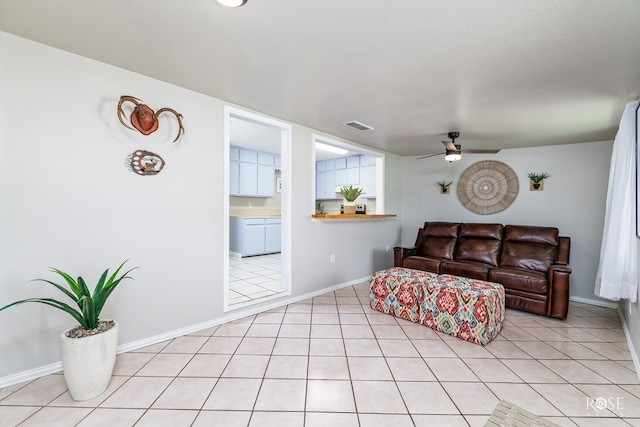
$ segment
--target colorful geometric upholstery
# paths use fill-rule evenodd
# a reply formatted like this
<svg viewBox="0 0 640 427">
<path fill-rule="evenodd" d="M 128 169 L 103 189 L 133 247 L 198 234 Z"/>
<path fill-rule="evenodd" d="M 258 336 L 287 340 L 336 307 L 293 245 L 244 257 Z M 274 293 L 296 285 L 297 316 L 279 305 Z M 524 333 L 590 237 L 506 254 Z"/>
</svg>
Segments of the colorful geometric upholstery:
<svg viewBox="0 0 640 427">
<path fill-rule="evenodd" d="M 438 331 L 478 344 L 485 345 L 492 341 L 500 332 L 504 318 L 505 294 L 503 286 L 497 283 L 444 274 L 442 275 L 399 267 L 395 267 L 375 272 L 370 279 L 370 293 L 371 307 L 379 311 L 422 324 Z"/>
<path fill-rule="evenodd" d="M 419 306 L 419 294 L 416 292 L 418 284 L 425 283 L 436 280 L 438 275 L 434 273 L 429 272 L 398 267 L 386 269 L 373 274 L 370 279 L 370 295 L 371 307 L 381 312 L 418 323 L 420 319 Z"/>
</svg>

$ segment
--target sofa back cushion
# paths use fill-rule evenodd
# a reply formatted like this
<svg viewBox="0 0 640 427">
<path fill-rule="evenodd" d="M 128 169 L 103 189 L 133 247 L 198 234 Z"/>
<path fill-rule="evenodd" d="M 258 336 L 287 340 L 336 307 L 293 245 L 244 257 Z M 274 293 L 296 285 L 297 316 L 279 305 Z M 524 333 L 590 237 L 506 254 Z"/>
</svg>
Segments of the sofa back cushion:
<svg viewBox="0 0 640 427">
<path fill-rule="evenodd" d="M 500 260 L 500 267 L 509 267 L 522 268 L 546 273 L 549 267 L 556 262 L 557 258 L 558 234 L 558 229 L 553 227 L 518 226 L 508 225 L 505 228 L 505 233 Z"/>
<path fill-rule="evenodd" d="M 480 262 L 494 266 L 498 266 L 498 258 L 500 253 L 503 230 L 502 224 L 483 224 L 469 223 L 460 225 L 459 236 L 455 252 L 455 259 L 459 260 Z"/>
<path fill-rule="evenodd" d="M 506 225 L 504 233 L 504 241 L 508 241 L 521 243 L 538 244 L 558 246 L 558 229 L 554 227 L 524 226 L 513 225 Z"/>
<path fill-rule="evenodd" d="M 424 226 L 421 230 L 417 243 L 418 253 L 419 256 L 451 260 L 453 258 L 456 242 L 458 235 L 459 224 L 447 222 L 425 222 Z"/>
<path fill-rule="evenodd" d="M 502 240 L 503 236 L 503 230 L 504 228 L 502 224 L 476 223 L 466 223 L 460 225 L 459 232 L 459 238 L 476 238 L 485 239 Z"/>
</svg>

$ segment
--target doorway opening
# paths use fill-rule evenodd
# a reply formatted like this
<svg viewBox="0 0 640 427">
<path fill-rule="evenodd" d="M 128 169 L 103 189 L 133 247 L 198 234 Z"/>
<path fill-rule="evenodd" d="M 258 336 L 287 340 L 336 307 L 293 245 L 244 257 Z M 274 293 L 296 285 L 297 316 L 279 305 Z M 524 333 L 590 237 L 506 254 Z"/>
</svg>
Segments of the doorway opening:
<svg viewBox="0 0 640 427">
<path fill-rule="evenodd" d="M 228 311 L 282 297 L 291 294 L 290 279 L 290 163 L 291 125 L 233 107 L 225 106 L 225 211 L 224 310 Z"/>
</svg>

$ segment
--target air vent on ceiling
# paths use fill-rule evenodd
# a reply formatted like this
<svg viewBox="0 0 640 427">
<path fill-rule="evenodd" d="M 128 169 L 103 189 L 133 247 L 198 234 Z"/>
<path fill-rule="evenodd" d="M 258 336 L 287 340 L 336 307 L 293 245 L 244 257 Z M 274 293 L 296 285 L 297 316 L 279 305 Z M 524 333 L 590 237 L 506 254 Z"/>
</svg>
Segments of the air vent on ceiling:
<svg viewBox="0 0 640 427">
<path fill-rule="evenodd" d="M 372 127 L 357 121 L 353 120 L 351 121 L 345 122 L 342 124 L 351 127 L 360 131 L 367 131 L 375 129 Z"/>
</svg>

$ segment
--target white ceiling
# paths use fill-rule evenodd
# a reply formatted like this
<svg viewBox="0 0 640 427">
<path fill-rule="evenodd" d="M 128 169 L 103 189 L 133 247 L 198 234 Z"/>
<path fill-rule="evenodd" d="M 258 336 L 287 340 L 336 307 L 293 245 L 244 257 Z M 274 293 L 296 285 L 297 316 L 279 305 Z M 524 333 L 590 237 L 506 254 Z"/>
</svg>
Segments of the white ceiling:
<svg viewBox="0 0 640 427">
<path fill-rule="evenodd" d="M 624 104 L 640 96 L 640 0 L 494 0 L 490 1 L 390 0 L 249 0 L 243 8 L 227 9 L 213 0 L 120 0 L 98 1 L 74 0 L 0 0 L 0 30 L 197 91 L 279 118 L 400 155 L 420 155 L 440 152 L 448 131 L 460 130 L 463 148 L 503 148 L 613 140 Z M 355 119 L 376 129 L 361 133 L 341 124 Z"/>
</svg>

